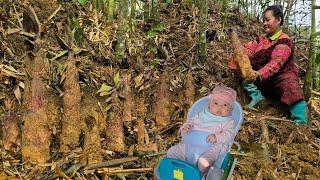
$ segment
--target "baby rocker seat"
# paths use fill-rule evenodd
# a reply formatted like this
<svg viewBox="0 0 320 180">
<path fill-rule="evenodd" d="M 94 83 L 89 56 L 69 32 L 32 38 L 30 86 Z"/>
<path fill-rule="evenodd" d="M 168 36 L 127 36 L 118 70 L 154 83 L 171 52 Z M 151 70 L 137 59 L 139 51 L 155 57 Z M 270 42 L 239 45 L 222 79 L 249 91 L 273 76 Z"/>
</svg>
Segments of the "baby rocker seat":
<svg viewBox="0 0 320 180">
<path fill-rule="evenodd" d="M 218 157 L 213 166 L 211 166 L 207 174 L 202 177 L 201 173 L 198 169 L 195 164 L 196 160 L 202 152 L 191 152 L 193 151 L 186 152 L 186 156 L 189 153 L 193 153 L 193 156 L 188 156 L 186 161 L 182 161 L 177 159 L 167 158 L 162 159 L 159 164 L 155 169 L 155 177 L 161 180 L 226 180 L 230 179 L 234 169 L 237 159 L 233 157 L 230 153 L 231 147 L 234 142 L 234 138 L 229 144 L 229 149 L 226 153 L 219 156 Z M 183 140 L 187 147 L 189 143 L 194 143 L 189 146 L 208 146 L 213 145 L 210 143 L 202 142 L 198 139 L 207 139 L 201 136 L 208 137 L 208 133 L 202 133 L 195 131 L 191 130 Z M 194 117 L 202 110 L 208 106 L 209 101 L 209 97 L 207 96 L 201 98 L 192 105 L 188 112 L 188 119 L 192 119 Z M 234 127 L 235 136 L 237 134 L 243 121 L 243 113 L 242 106 L 236 101 L 233 106 L 232 117 L 235 120 Z M 192 140 L 196 137 L 197 141 Z"/>
</svg>

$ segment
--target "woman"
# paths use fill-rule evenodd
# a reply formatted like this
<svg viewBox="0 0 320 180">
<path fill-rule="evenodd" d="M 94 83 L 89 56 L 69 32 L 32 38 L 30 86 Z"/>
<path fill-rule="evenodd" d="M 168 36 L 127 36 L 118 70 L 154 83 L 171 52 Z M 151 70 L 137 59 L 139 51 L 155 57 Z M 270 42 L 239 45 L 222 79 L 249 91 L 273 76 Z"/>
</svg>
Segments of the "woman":
<svg viewBox="0 0 320 180">
<path fill-rule="evenodd" d="M 244 88 L 251 98 L 251 102 L 247 106 L 250 108 L 254 108 L 264 97 L 256 85 L 263 90 L 267 87 L 268 91 L 273 93 L 280 99 L 282 103 L 286 104 L 290 107 L 291 118 L 296 125 L 307 124 L 308 121 L 307 116 L 307 106 L 304 100 L 303 92 L 298 81 L 298 70 L 294 63 L 294 45 L 288 35 L 282 32 L 281 27 L 283 24 L 283 13 L 279 6 L 272 5 L 268 7 L 264 12 L 263 21 L 263 25 L 266 36 L 262 37 L 255 41 L 250 42 L 244 45 L 247 51 L 252 67 L 255 71 L 254 75 L 245 79 Z M 231 69 L 238 69 L 234 61 L 230 61 L 229 65 Z"/>
</svg>

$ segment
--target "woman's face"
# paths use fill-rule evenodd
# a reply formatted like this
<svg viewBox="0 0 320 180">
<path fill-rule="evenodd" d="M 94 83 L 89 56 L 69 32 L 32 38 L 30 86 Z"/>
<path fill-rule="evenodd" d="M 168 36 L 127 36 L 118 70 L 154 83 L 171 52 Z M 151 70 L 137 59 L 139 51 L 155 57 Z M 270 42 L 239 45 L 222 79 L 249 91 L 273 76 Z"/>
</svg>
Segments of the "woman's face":
<svg viewBox="0 0 320 180">
<path fill-rule="evenodd" d="M 209 112 L 217 116 L 226 116 L 230 115 L 232 110 L 232 106 L 228 103 L 220 99 L 212 99 L 209 104 Z"/>
<path fill-rule="evenodd" d="M 274 34 L 280 27 L 281 19 L 279 18 L 274 17 L 273 12 L 269 10 L 265 12 L 263 19 L 263 23 L 264 31 L 268 34 Z"/>
</svg>

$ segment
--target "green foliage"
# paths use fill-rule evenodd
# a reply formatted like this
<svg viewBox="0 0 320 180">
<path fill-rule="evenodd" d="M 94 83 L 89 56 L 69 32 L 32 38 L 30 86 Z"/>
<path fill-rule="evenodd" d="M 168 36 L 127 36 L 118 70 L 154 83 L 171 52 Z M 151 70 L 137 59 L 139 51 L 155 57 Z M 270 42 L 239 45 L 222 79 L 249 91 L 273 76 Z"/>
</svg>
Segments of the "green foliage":
<svg viewBox="0 0 320 180">
<path fill-rule="evenodd" d="M 165 28 L 163 24 L 161 23 L 157 23 L 151 27 L 148 31 L 147 33 L 147 37 L 150 39 L 154 37 L 155 37 L 156 33 L 159 32 L 163 31 Z"/>
<path fill-rule="evenodd" d="M 150 41 L 147 45 L 149 51 L 155 53 L 157 52 L 157 47 L 151 42 Z"/>
<path fill-rule="evenodd" d="M 115 74 L 113 78 L 115 86 L 118 88 L 119 88 L 121 82 L 120 79 L 120 75 L 118 71 L 117 74 Z"/>
<path fill-rule="evenodd" d="M 76 42 L 77 43 L 79 44 L 83 42 L 84 36 L 84 32 L 82 27 L 80 26 L 79 21 L 76 17 L 73 17 L 72 20 L 72 30 L 71 35 Z"/>
<path fill-rule="evenodd" d="M 51 62 L 56 60 L 60 58 L 65 56 L 66 54 L 67 56 L 68 50 L 64 50 L 62 51 L 57 54 L 52 58 L 49 60 Z"/>
<path fill-rule="evenodd" d="M 110 94 L 112 89 L 114 89 L 112 87 L 104 83 L 103 83 L 99 90 L 96 92 L 101 94 L 98 95 L 102 96 L 105 96 Z"/>
<path fill-rule="evenodd" d="M 87 4 L 89 0 L 78 0 L 78 2 L 82 5 L 83 5 Z"/>
<path fill-rule="evenodd" d="M 174 0 L 164 0 L 163 4 L 164 6 L 165 7 L 166 7 L 174 2 L 172 1 Z"/>
<path fill-rule="evenodd" d="M 319 66 L 320 64 L 320 53 L 318 54 L 317 55 L 315 60 L 315 64 Z"/>
<path fill-rule="evenodd" d="M 78 1 L 81 5 L 85 5 L 90 2 L 92 4 L 99 10 L 101 10 L 104 6 L 105 5 L 107 0 L 78 0 Z"/>
</svg>

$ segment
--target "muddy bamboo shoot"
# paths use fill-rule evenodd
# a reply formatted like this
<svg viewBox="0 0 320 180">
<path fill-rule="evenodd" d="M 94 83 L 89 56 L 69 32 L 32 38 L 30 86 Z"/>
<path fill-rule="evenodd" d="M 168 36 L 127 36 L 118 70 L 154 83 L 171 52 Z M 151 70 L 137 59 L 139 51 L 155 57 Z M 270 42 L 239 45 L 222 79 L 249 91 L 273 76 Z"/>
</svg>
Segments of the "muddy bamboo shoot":
<svg viewBox="0 0 320 180">
<path fill-rule="evenodd" d="M 131 121 L 132 119 L 132 112 L 133 104 L 132 93 L 130 84 L 131 80 L 131 75 L 130 73 L 123 75 L 123 82 L 124 88 L 123 92 L 125 99 L 123 109 L 123 120 L 126 121 Z"/>
<path fill-rule="evenodd" d="M 255 76 L 255 74 L 253 70 L 251 65 L 250 60 L 245 49 L 242 45 L 240 41 L 236 32 L 232 30 L 231 34 L 231 38 L 232 46 L 234 51 L 235 57 L 235 59 L 238 64 L 243 78 L 251 77 Z"/>
<path fill-rule="evenodd" d="M 44 163 L 48 160 L 50 156 L 49 152 L 50 140 L 50 134 L 48 127 L 48 120 L 46 107 L 45 103 L 45 99 L 46 90 L 45 85 L 41 78 L 43 76 L 45 51 L 44 49 L 40 49 L 36 54 L 33 61 L 29 59 L 26 65 L 26 70 L 27 70 L 31 80 L 27 79 L 25 83 L 25 93 L 24 104 L 26 105 L 27 111 L 23 116 L 24 125 L 22 131 L 22 155 L 25 160 L 30 160 L 34 162 L 40 163 Z"/>
<path fill-rule="evenodd" d="M 79 124 L 81 124 L 80 119 L 80 103 L 81 97 L 80 92 L 79 77 L 78 70 L 76 66 L 76 60 L 73 53 L 71 53 L 68 58 L 65 65 L 65 71 L 63 77 L 65 77 L 63 84 L 64 93 L 63 98 L 63 109 L 64 115 L 62 119 L 62 124 L 61 141 L 60 148 L 61 152 L 67 152 L 75 148 L 79 145 L 78 140 L 79 140 L 80 130 Z"/>
<path fill-rule="evenodd" d="M 160 83 L 157 91 L 155 95 L 155 111 L 154 109 L 156 124 L 158 129 L 159 128 L 160 129 L 165 127 L 171 123 L 170 116 L 170 102 L 171 104 L 170 96 L 170 92 L 168 83 L 169 81 L 169 77 L 167 72 L 164 72 L 162 76 L 160 78 Z"/>
<path fill-rule="evenodd" d="M 18 121 L 13 108 L 12 105 L 11 100 L 6 100 L 5 103 L 6 111 L 3 118 L 2 123 L 3 142 L 3 146 L 5 150 L 9 151 L 14 152 L 16 153 L 18 148 L 21 144 L 21 137 L 20 130 L 18 125 Z"/>
<path fill-rule="evenodd" d="M 122 108 L 121 110 L 121 105 L 117 92 L 113 92 L 112 95 L 112 108 L 107 121 L 106 126 L 106 133 L 107 149 L 113 151 L 117 151 L 122 152 L 125 150 L 124 135 L 124 131 L 122 118 L 121 114 Z"/>
<path fill-rule="evenodd" d="M 192 72 L 190 72 L 192 71 L 188 72 L 186 80 L 186 84 L 185 97 L 185 101 L 188 107 L 188 108 L 192 106 L 191 105 L 194 103 L 195 89 L 195 84 Z"/>
<path fill-rule="evenodd" d="M 101 145 L 99 131 L 99 126 L 98 121 L 96 121 L 95 117 L 91 116 L 86 116 L 84 119 L 86 126 L 86 132 L 84 144 L 84 160 L 83 158 L 84 164 L 93 164 L 100 163 L 102 162 L 101 149 Z"/>
<path fill-rule="evenodd" d="M 146 105 L 144 99 L 145 98 L 138 98 L 136 101 L 136 107 L 135 105 L 137 119 L 136 123 L 137 135 L 137 144 L 139 145 L 143 145 L 145 142 L 145 125 L 144 120 L 147 110 Z"/>
</svg>

